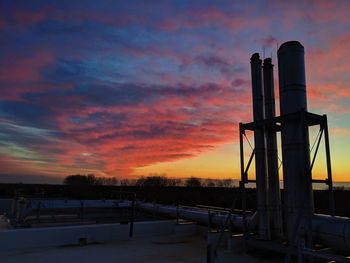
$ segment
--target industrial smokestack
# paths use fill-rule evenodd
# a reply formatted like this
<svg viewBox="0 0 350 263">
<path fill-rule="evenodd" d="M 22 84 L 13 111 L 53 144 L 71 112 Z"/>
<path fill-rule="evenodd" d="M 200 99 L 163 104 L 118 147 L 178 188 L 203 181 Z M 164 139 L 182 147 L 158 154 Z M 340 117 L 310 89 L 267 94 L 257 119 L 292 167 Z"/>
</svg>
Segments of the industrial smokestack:
<svg viewBox="0 0 350 263">
<path fill-rule="evenodd" d="M 282 236 L 283 232 L 282 217 L 281 203 L 280 190 L 278 168 L 278 160 L 277 145 L 276 130 L 274 126 L 269 126 L 265 128 L 266 148 L 267 165 L 268 177 L 268 209 L 270 218 L 271 236 L 274 238 Z M 271 58 L 264 59 L 263 69 L 265 109 L 265 118 L 267 119 L 275 117 L 275 104 L 274 85 L 274 81 L 273 66 Z"/>
<path fill-rule="evenodd" d="M 289 242 L 293 243 L 296 231 L 300 220 L 310 218 L 313 211 L 313 203 L 311 181 L 308 128 L 305 121 L 302 120 L 303 116 L 302 112 L 307 110 L 306 86 L 305 77 L 304 48 L 298 41 L 290 41 L 281 45 L 278 51 L 279 79 L 280 105 L 280 110 L 281 116 L 292 113 L 300 112 L 301 119 L 290 120 L 282 124 L 281 131 L 282 146 L 284 185 L 284 198 L 287 235 Z"/>
<path fill-rule="evenodd" d="M 254 131 L 255 154 L 256 176 L 257 205 L 258 219 L 258 225 L 259 237 L 266 240 L 270 239 L 270 235 L 269 218 L 267 207 L 268 202 L 267 185 L 267 179 L 266 154 L 264 134 L 264 128 L 260 127 Z M 260 58 L 258 53 L 254 53 L 251 58 L 252 95 L 253 99 L 253 117 L 254 121 L 260 121 L 264 119 L 264 97 L 262 83 L 262 62 Z"/>
</svg>

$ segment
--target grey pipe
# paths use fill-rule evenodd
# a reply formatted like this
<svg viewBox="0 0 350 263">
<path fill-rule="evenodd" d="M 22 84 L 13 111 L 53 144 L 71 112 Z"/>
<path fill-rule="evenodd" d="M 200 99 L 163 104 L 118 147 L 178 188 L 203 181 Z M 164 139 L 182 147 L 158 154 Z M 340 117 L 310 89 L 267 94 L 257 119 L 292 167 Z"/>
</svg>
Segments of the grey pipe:
<svg viewBox="0 0 350 263">
<path fill-rule="evenodd" d="M 157 213 L 165 215 L 174 218 L 180 218 L 185 219 L 190 221 L 194 221 L 204 225 L 221 226 L 228 226 L 240 231 L 243 231 L 244 224 L 244 220 L 242 216 L 231 214 L 221 214 L 213 213 L 209 214 L 209 212 L 205 210 L 197 210 L 188 208 L 184 208 L 173 206 L 168 206 L 156 204 L 148 203 L 143 203 L 139 202 L 136 204 L 138 208 L 151 213 Z M 247 217 L 247 224 L 254 228 L 254 217 Z"/>
<path fill-rule="evenodd" d="M 270 239 L 270 230 L 268 208 L 268 200 L 267 177 L 266 154 L 264 128 L 260 127 L 254 131 L 255 156 L 256 178 L 257 199 L 258 225 L 258 229 L 259 237 L 266 240 Z M 264 98 L 262 82 L 262 62 L 260 58 L 258 53 L 254 53 L 251 58 L 251 68 L 252 86 L 253 108 L 253 117 L 254 121 L 260 121 L 265 118 L 264 113 Z"/>
<path fill-rule="evenodd" d="M 313 236 L 315 240 L 330 247 L 340 249 L 340 250 L 350 252 L 350 218 L 338 217 L 334 216 L 314 214 L 312 221 L 312 228 Z"/>
<path fill-rule="evenodd" d="M 281 200 L 278 166 L 277 140 L 275 127 L 268 127 L 265 129 L 266 147 L 267 166 L 268 176 L 268 207 L 270 218 L 271 237 L 274 238 L 281 237 L 283 233 L 282 215 Z M 263 66 L 264 92 L 265 119 L 276 117 L 275 110 L 274 78 L 273 70 L 273 66 L 271 58 L 265 58 Z"/>
<path fill-rule="evenodd" d="M 233 214 L 213 214 L 209 215 L 209 212 L 205 210 L 198 210 L 190 208 L 185 208 L 148 203 L 139 202 L 135 205 L 140 209 L 152 213 L 156 213 L 168 216 L 174 218 L 180 218 L 206 225 L 230 227 L 238 231 L 243 231 L 244 227 L 244 217 Z M 319 242 L 330 247 L 342 250 L 343 251 L 350 251 L 350 218 L 336 217 L 315 214 L 312 219 L 312 234 L 314 239 Z M 246 218 L 249 229 L 254 230 L 257 219 L 256 213 L 252 216 Z M 303 231 L 308 224 L 309 223 L 302 219 L 301 228 Z"/>
</svg>

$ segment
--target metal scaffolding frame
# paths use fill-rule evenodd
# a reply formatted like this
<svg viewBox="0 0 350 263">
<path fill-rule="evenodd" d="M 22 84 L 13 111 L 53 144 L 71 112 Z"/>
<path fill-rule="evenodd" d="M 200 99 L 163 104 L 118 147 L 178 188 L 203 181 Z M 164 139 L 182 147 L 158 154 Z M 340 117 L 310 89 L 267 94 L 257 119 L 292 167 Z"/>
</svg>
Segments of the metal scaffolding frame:
<svg viewBox="0 0 350 263">
<path fill-rule="evenodd" d="M 244 194 L 245 184 L 250 183 L 254 183 L 257 181 L 248 178 L 248 173 L 250 166 L 255 154 L 255 150 L 253 149 L 247 164 L 245 166 L 244 149 L 244 142 L 243 144 L 246 129 L 254 132 L 257 128 L 273 127 L 277 133 L 281 131 L 281 125 L 286 122 L 293 120 L 301 120 L 302 124 L 308 127 L 318 125 L 320 126 L 320 131 L 317 137 L 316 147 L 310 166 L 310 173 L 314 165 L 319 148 L 320 143 L 324 134 L 325 149 L 327 169 L 327 178 L 323 180 L 316 179 L 312 179 L 312 183 L 324 183 L 328 185 L 329 197 L 329 203 L 330 215 L 334 216 L 334 199 L 332 175 L 331 164 L 329 141 L 327 115 L 319 115 L 301 110 L 301 111 L 294 113 L 253 122 L 247 123 L 239 123 L 240 139 L 240 154 L 241 176 L 240 186 L 243 190 Z M 242 203 L 243 212 L 246 208 L 246 196 L 243 194 Z"/>
<path fill-rule="evenodd" d="M 309 127 L 319 125 L 319 132 L 312 147 L 316 146 L 311 161 L 309 169 L 311 183 L 324 183 L 328 186 L 329 208 L 329 213 L 333 216 L 335 215 L 333 186 L 332 177 L 331 163 L 329 141 L 328 124 L 326 115 L 320 115 L 301 110 L 294 113 L 253 122 L 247 123 L 239 123 L 240 139 L 240 157 L 241 175 L 240 186 L 242 193 L 242 204 L 244 229 L 243 230 L 245 244 L 248 240 L 251 231 L 247 222 L 246 211 L 247 207 L 246 205 L 247 201 L 246 190 L 246 184 L 251 183 L 256 183 L 256 180 L 248 178 L 248 172 L 255 154 L 255 149 L 251 146 L 246 134 L 247 130 L 255 132 L 254 131 L 261 128 L 265 130 L 267 128 L 275 130 L 276 132 L 280 132 L 283 124 L 290 121 L 294 121 L 298 120 L 301 125 L 308 129 Z M 324 137 L 327 170 L 327 178 L 323 180 L 316 179 L 312 179 L 312 171 L 323 135 Z M 244 149 L 244 138 L 245 136 L 252 150 L 249 158 L 247 164 L 245 164 Z M 303 249 L 301 253 L 307 255 L 303 251 L 309 251 L 312 246 L 312 238 L 310 238 L 308 244 L 308 248 Z M 290 254 L 293 249 L 291 246 L 286 252 L 286 258 L 290 258 Z M 307 220 L 311 225 L 311 217 Z M 306 134 L 303 135 L 306 142 Z M 309 236 L 311 236 L 311 233 L 305 233 Z M 311 154 L 312 149 L 308 152 Z M 299 239 L 297 242 L 299 247 Z"/>
</svg>

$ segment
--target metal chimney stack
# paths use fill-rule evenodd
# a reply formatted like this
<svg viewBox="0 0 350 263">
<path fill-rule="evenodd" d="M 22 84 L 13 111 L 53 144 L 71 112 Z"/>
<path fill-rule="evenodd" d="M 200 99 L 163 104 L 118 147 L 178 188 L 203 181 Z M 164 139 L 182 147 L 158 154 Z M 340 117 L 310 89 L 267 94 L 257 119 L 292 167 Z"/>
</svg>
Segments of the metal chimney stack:
<svg viewBox="0 0 350 263">
<path fill-rule="evenodd" d="M 285 217 L 286 223 L 286 232 L 288 240 L 293 243 L 296 231 L 301 218 L 310 218 L 313 212 L 313 204 L 310 165 L 308 128 L 303 120 L 303 115 L 300 119 L 296 119 L 285 122 L 281 125 L 282 155 L 283 156 L 284 194 Z M 294 41 L 290 41 L 281 45 L 278 51 L 279 81 L 280 103 L 280 110 L 281 116 L 287 115 L 293 113 L 307 111 L 306 83 L 305 78 L 304 48 L 301 43 Z"/>
<path fill-rule="evenodd" d="M 266 164 L 266 152 L 265 145 L 264 128 L 262 127 L 254 131 L 255 156 L 257 195 L 258 228 L 259 237 L 266 240 L 270 239 L 270 231 L 268 209 L 267 169 Z M 251 58 L 251 68 L 252 86 L 253 108 L 253 118 L 255 122 L 264 120 L 264 99 L 262 77 L 262 62 L 260 58 L 258 53 L 254 53 Z"/>
<path fill-rule="evenodd" d="M 276 238 L 282 236 L 283 232 L 281 200 L 280 191 L 279 175 L 278 170 L 278 161 L 277 142 L 276 131 L 274 126 L 267 126 L 265 131 L 266 145 L 267 168 L 268 174 L 268 203 L 270 219 L 271 233 L 272 238 Z M 264 95 L 265 103 L 264 102 L 265 109 L 265 118 L 268 119 L 272 118 L 276 116 L 275 111 L 274 77 L 273 70 L 273 66 L 271 58 L 264 59 L 263 70 Z"/>
</svg>

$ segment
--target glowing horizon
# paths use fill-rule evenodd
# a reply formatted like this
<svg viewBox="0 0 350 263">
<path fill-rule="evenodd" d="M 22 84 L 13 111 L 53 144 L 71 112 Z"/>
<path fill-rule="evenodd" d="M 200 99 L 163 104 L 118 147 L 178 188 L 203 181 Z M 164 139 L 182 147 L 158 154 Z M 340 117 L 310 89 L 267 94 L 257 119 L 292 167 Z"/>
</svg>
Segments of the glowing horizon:
<svg viewBox="0 0 350 263">
<path fill-rule="evenodd" d="M 61 178 L 71 174 L 90 174 L 123 178 L 134 178 L 154 173 L 165 174 L 170 177 L 229 178 L 238 179 L 240 175 L 238 137 L 238 123 L 252 121 L 249 58 L 252 53 L 259 52 L 261 56 L 272 56 L 275 67 L 276 92 L 278 97 L 276 50 L 279 44 L 289 40 L 298 40 L 305 46 L 308 105 L 310 112 L 328 115 L 330 134 L 333 177 L 335 181 L 349 181 L 350 117 L 350 52 L 345 44 L 350 42 L 349 1 L 260 1 L 220 1 L 213 3 L 205 1 L 140 1 L 131 2 L 87 1 L 61 2 L 36 0 L 20 3 L 5 0 L 0 3 L 0 30 L 2 35 L 0 57 L 0 181 L 15 181 L 22 177 Z M 321 152 L 314 170 L 314 178 L 325 178 L 324 154 Z"/>
</svg>

